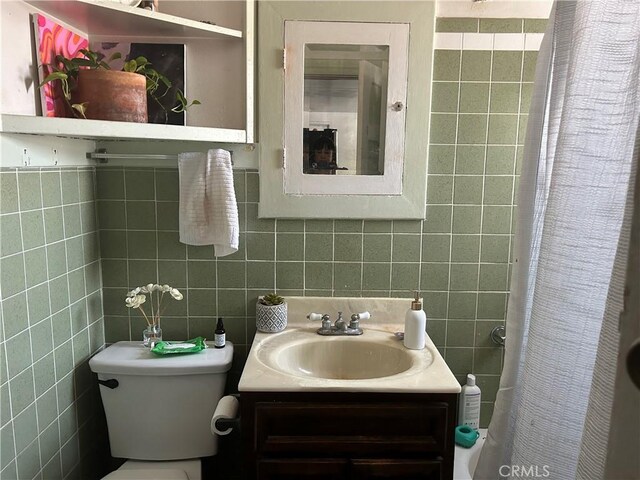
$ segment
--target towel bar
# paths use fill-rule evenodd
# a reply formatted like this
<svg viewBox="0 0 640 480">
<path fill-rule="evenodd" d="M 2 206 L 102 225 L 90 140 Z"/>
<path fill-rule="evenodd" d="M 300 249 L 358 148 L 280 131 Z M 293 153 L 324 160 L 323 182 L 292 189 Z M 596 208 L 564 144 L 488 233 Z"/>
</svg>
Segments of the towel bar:
<svg viewBox="0 0 640 480">
<path fill-rule="evenodd" d="M 132 159 L 155 160 L 178 160 L 178 154 L 135 154 L 109 153 L 104 149 L 98 149 L 94 152 L 86 152 L 86 159 L 95 160 L 101 163 L 108 163 L 108 159 Z M 231 156 L 231 162 L 234 166 L 233 157 L 233 151 L 229 151 Z"/>
</svg>

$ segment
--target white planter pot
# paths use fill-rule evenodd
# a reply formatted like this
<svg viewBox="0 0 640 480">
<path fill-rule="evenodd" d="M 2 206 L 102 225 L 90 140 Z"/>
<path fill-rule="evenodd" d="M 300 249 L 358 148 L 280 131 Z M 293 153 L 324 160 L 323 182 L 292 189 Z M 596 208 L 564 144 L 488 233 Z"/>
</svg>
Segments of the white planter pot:
<svg viewBox="0 0 640 480">
<path fill-rule="evenodd" d="M 257 330 L 261 332 L 272 333 L 279 332 L 285 329 L 287 325 L 287 306 L 286 302 L 282 304 L 269 306 L 257 302 L 256 309 L 256 324 Z"/>
</svg>

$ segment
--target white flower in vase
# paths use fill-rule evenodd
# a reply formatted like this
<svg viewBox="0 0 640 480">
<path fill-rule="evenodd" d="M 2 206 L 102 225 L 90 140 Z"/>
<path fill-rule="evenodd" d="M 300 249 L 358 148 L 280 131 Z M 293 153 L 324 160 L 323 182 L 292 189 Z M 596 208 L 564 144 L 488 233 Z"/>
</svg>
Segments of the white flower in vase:
<svg viewBox="0 0 640 480">
<path fill-rule="evenodd" d="M 146 347 L 148 342 L 147 331 L 153 332 L 154 337 L 154 341 L 159 341 L 162 339 L 160 325 L 161 316 L 166 307 L 163 308 L 163 301 L 165 294 L 169 293 L 169 296 L 178 301 L 183 299 L 183 294 L 177 289 L 166 284 L 164 285 L 149 283 L 149 284 L 137 287 L 128 292 L 125 301 L 125 305 L 129 308 L 139 309 L 147 323 L 147 330 L 143 335 Z M 145 311 L 142 305 L 146 303 L 148 293 L 149 297 L 149 311 Z"/>
</svg>

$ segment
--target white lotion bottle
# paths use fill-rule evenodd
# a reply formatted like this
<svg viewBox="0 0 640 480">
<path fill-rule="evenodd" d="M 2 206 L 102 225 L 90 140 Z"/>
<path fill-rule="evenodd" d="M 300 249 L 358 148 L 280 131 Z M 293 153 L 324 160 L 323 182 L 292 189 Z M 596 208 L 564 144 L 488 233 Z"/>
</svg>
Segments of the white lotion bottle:
<svg viewBox="0 0 640 480">
<path fill-rule="evenodd" d="M 411 302 L 411 307 L 407 312 L 405 316 L 404 333 L 404 346 L 409 349 L 420 350 L 425 347 L 426 329 L 426 315 L 422 308 L 418 292 L 415 292 L 415 300 Z"/>
<path fill-rule="evenodd" d="M 476 430 L 479 428 L 481 396 L 481 390 L 476 384 L 476 379 L 474 374 L 467 374 L 467 383 L 462 388 L 460 396 L 459 412 L 458 425 L 466 425 Z"/>
</svg>

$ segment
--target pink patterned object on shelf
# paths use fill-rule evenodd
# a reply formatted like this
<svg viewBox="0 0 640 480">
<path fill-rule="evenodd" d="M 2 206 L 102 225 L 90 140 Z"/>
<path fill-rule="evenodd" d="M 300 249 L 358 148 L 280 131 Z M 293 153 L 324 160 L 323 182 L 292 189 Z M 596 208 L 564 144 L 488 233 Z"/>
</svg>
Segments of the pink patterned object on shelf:
<svg viewBox="0 0 640 480">
<path fill-rule="evenodd" d="M 56 55 L 62 55 L 69 59 L 82 56 L 79 50 L 88 48 L 88 39 L 60 25 L 54 21 L 40 14 L 34 14 L 34 21 L 38 66 L 38 76 L 40 82 L 51 72 L 47 64 L 52 63 Z M 52 117 L 65 117 L 65 105 L 60 85 L 49 83 L 40 88 L 43 116 Z"/>
</svg>

